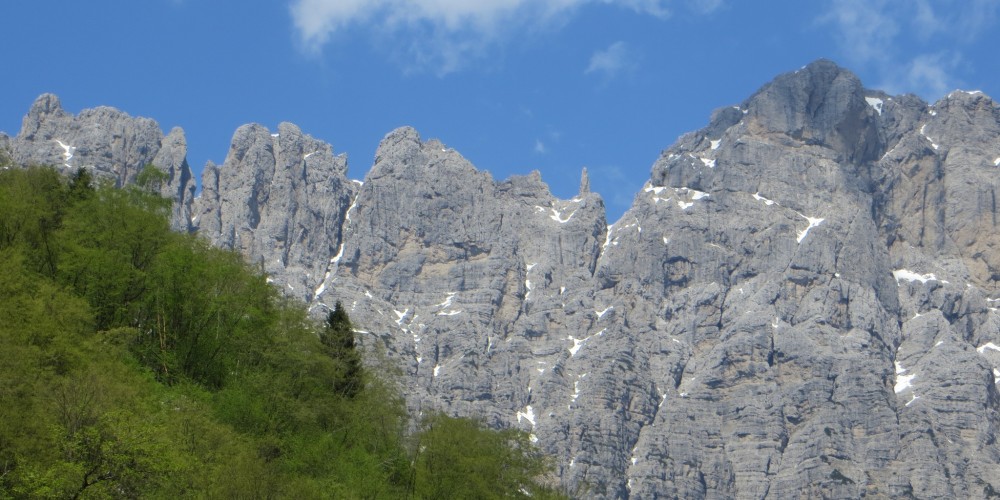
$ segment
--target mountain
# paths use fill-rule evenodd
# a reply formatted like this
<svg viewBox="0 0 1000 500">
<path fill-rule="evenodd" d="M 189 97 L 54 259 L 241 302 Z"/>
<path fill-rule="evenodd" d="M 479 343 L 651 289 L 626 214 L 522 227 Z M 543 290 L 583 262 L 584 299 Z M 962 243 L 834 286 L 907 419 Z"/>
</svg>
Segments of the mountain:
<svg viewBox="0 0 1000 500">
<path fill-rule="evenodd" d="M 361 344 L 380 347 L 400 364 L 410 409 L 436 409 L 530 431 L 539 446 L 556 458 L 559 479 L 567 490 L 591 498 L 812 497 L 986 497 L 1000 493 L 1000 395 L 996 386 L 1000 373 L 1000 257 L 996 198 L 1000 160 L 1000 106 L 980 92 L 956 91 L 931 106 L 912 95 L 894 96 L 865 88 L 855 75 L 823 59 L 773 80 L 739 105 L 716 109 L 705 128 L 680 137 L 652 165 L 650 179 L 621 219 L 608 226 L 603 203 L 583 172 L 579 195 L 566 201 L 552 195 L 537 173 L 498 181 L 437 140 L 424 140 L 410 127 L 386 135 L 363 183 L 347 179 L 346 159 L 289 123 L 272 133 L 257 124 L 237 129 L 224 165 L 205 167 L 202 194 L 195 200 L 179 128 L 164 137 L 155 123 L 102 107 L 70 117 L 48 94 L 34 103 L 17 138 L 0 138 L 17 162 L 88 167 L 123 184 L 150 161 L 169 175 L 163 192 L 175 198 L 174 228 L 196 230 L 217 245 L 239 249 L 289 295 L 307 301 L 318 315 L 339 301 L 348 308 Z"/>
</svg>

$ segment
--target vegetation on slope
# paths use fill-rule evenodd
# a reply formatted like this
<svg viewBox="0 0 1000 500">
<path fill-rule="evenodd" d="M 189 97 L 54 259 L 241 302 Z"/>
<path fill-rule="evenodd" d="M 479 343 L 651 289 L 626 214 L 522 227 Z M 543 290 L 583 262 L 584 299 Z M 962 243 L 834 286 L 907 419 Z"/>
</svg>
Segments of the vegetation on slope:
<svg viewBox="0 0 1000 500">
<path fill-rule="evenodd" d="M 97 186 L 84 170 L 67 180 L 49 168 L 0 170 L 0 498 L 236 497 L 241 498 L 547 498 L 559 496 L 539 483 L 551 467 L 520 430 L 491 431 L 477 421 L 432 414 L 410 435 L 402 399 L 384 375 L 392 370 L 364 368 L 346 312 L 338 306 L 321 326 L 309 319 L 303 306 L 284 299 L 235 253 L 214 248 L 194 236 L 168 231 L 169 202 L 153 194 L 162 174 L 148 167 L 137 187 L 117 189 L 106 183 Z"/>
</svg>

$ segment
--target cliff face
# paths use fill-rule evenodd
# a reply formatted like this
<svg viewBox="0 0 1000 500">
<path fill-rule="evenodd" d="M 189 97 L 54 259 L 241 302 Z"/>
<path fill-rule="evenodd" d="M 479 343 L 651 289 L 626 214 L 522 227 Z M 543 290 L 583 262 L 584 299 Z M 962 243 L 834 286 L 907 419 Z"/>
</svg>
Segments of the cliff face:
<svg viewBox="0 0 1000 500">
<path fill-rule="evenodd" d="M 409 127 L 386 135 L 363 185 L 346 179 L 346 161 L 290 124 L 282 124 L 275 136 L 258 125 L 240 127 L 223 167 L 208 166 L 188 224 L 219 245 L 238 249 L 263 267 L 288 294 L 309 301 L 318 312 L 340 300 L 348 308 L 363 345 L 380 344 L 403 368 L 408 401 L 413 410 L 432 408 L 525 429 L 557 460 L 557 473 L 567 489 L 595 498 L 944 496 L 979 497 L 999 490 L 1000 316 L 994 306 L 1000 298 L 996 193 L 1000 155 L 1000 106 L 980 93 L 955 92 L 931 106 L 912 96 L 891 96 L 865 89 L 854 75 L 825 60 L 780 76 L 738 106 L 718 109 L 704 129 L 683 136 L 654 163 L 649 181 L 622 218 L 608 227 L 600 195 L 590 192 L 585 172 L 579 195 L 566 201 L 553 196 L 537 174 L 497 181 L 436 140 L 424 141 Z M 70 118 L 43 96 L 25 120 L 25 130 L 8 145 L 19 162 L 71 163 L 59 142 L 81 148 L 86 113 Z M 174 194 L 184 207 L 189 190 Z"/>
<path fill-rule="evenodd" d="M 58 98 L 50 94 L 44 94 L 37 99 L 23 120 L 21 132 L 15 138 L 5 138 L 13 161 L 22 165 L 51 165 L 70 174 L 81 168 L 89 170 L 98 178 L 111 179 L 119 185 L 134 182 L 138 174 L 146 165 L 153 164 L 166 175 L 166 182 L 161 185 L 161 194 L 175 200 L 171 222 L 174 229 L 184 231 L 190 230 L 191 208 L 196 186 L 186 159 L 187 147 L 183 130 L 174 127 L 165 137 L 156 121 L 146 118 L 134 118 L 114 108 L 102 107 L 86 110 L 75 117 L 64 111 Z"/>
</svg>

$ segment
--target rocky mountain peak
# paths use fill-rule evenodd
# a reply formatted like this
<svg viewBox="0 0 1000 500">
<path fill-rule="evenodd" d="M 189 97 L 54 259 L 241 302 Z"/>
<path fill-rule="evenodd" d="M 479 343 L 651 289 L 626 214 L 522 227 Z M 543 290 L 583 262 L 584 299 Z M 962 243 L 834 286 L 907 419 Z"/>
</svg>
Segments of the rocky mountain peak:
<svg viewBox="0 0 1000 500">
<path fill-rule="evenodd" d="M 856 76 L 828 61 L 818 61 L 766 84 L 742 104 L 716 109 L 705 127 L 687 134 L 661 153 L 632 207 L 611 225 L 584 169 L 576 198 L 554 197 L 537 172 L 498 181 L 437 140 L 423 140 L 414 128 L 402 127 L 384 136 L 364 182 L 347 180 L 347 158 L 288 123 L 273 133 L 258 124 L 237 129 L 224 165 L 206 165 L 194 228 L 217 245 L 238 250 L 265 270 L 276 287 L 309 303 L 318 316 L 339 301 L 349 310 L 360 344 L 379 347 L 402 368 L 407 403 L 415 413 L 432 409 L 480 418 L 497 427 L 517 427 L 555 458 L 557 478 L 566 489 L 591 498 L 983 497 L 1000 490 L 1000 391 L 1000 236 L 996 199 L 1000 161 L 1000 113 L 995 102 L 979 93 L 959 91 L 930 106 L 913 95 L 893 96 L 863 87 Z M 87 144 L 84 137 L 122 119 L 102 112 L 62 118 L 53 110 L 30 139 L 19 136 L 12 147 L 24 156 L 75 165 L 87 146 L 121 155 L 113 133 Z M 178 163 L 184 135 L 172 132 L 156 143 L 165 163 Z"/>
<path fill-rule="evenodd" d="M 23 140 L 29 140 L 33 139 L 44 121 L 51 119 L 58 120 L 67 116 L 67 114 L 62 108 L 61 101 L 56 95 L 47 93 L 39 96 L 31 106 L 28 113 L 22 120 L 22 127 L 19 137 Z"/>
<path fill-rule="evenodd" d="M 11 145 L 13 160 L 20 164 L 52 165 L 67 172 L 82 168 L 88 169 L 98 178 L 108 179 L 119 185 L 130 184 L 144 167 L 151 164 L 162 170 L 167 176 L 167 182 L 161 186 L 162 194 L 177 201 L 173 208 L 172 225 L 176 230 L 190 229 L 191 209 L 195 186 L 186 158 L 186 143 L 183 130 L 176 126 L 166 137 L 155 121 L 147 118 L 133 117 L 112 107 L 100 107 L 84 110 L 75 116 L 63 110 L 59 98 L 51 94 L 43 94 L 36 100 L 23 120 L 22 129 Z"/>
<path fill-rule="evenodd" d="M 856 162 L 874 161 L 879 147 L 875 122 L 876 111 L 866 102 L 865 91 L 859 79 L 852 73 L 827 60 L 819 60 L 796 71 L 779 76 L 752 96 L 743 106 L 747 110 L 753 132 L 757 134 L 781 133 L 803 143 L 827 146 L 843 155 L 847 161 Z"/>
</svg>

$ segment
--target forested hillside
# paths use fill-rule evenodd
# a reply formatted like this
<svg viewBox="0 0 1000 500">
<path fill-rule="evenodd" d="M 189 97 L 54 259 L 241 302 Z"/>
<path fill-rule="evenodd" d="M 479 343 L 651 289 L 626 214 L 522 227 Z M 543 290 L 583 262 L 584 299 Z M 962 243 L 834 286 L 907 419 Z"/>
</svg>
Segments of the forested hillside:
<svg viewBox="0 0 1000 500">
<path fill-rule="evenodd" d="M 0 498 L 230 497 L 237 498 L 464 498 L 559 497 L 543 485 L 551 465 L 532 445 L 525 431 L 491 431 L 477 421 L 432 414 L 418 420 L 407 414 L 393 382 L 393 369 L 376 354 L 357 352 L 349 317 L 337 306 L 322 326 L 309 319 L 303 305 L 281 297 L 268 283 L 265 275 L 244 263 L 237 253 L 216 249 L 196 236 L 169 231 L 170 202 L 158 196 L 163 175 L 151 167 L 143 171 L 136 186 L 122 189 L 94 181 L 83 169 L 68 180 L 52 169 L 5 166 L 0 172 Z"/>
</svg>

